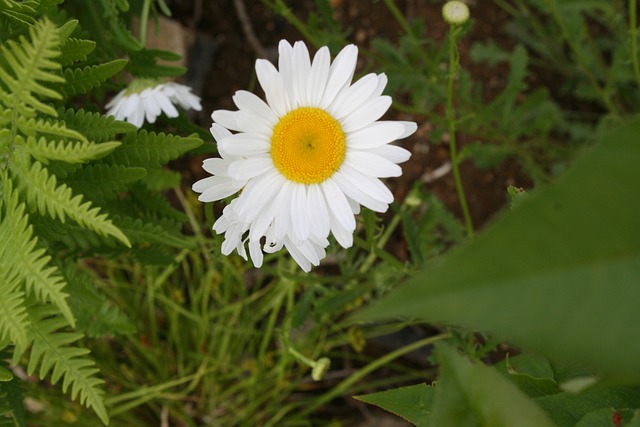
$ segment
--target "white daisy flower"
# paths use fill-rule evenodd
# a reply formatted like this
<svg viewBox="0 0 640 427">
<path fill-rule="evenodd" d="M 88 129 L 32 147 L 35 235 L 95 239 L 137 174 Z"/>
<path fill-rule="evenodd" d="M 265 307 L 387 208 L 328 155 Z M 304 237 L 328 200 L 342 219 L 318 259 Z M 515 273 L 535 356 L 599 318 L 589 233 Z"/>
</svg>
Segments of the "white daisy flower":
<svg viewBox="0 0 640 427">
<path fill-rule="evenodd" d="M 159 115 L 164 112 L 169 117 L 173 118 L 179 115 L 174 103 L 185 109 L 201 110 L 200 98 L 192 93 L 190 87 L 172 82 L 165 83 L 152 79 L 134 79 L 128 87 L 117 94 L 106 106 L 108 110 L 105 114 L 113 116 L 118 120 L 124 120 L 138 127 L 142 126 L 145 122 L 154 123 Z"/>
<path fill-rule="evenodd" d="M 293 47 L 287 41 L 280 41 L 278 69 L 267 60 L 257 60 L 256 67 L 257 78 L 265 93 L 266 102 L 246 91 L 237 91 L 233 99 L 239 111 L 216 110 L 212 115 L 213 123 L 211 131 L 216 140 L 221 158 L 206 159 L 203 168 L 212 175 L 195 183 L 192 189 L 200 194 L 199 200 L 205 202 L 216 201 L 240 192 L 239 196 L 228 205 L 214 225 L 214 231 L 226 234 L 221 252 L 228 254 L 235 250 L 246 259 L 246 242 L 255 267 L 261 266 L 263 252 L 271 253 L 285 247 L 304 271 L 308 271 L 324 257 L 330 233 L 345 249 L 352 245 L 356 223 L 354 215 L 359 213 L 361 205 L 377 212 L 385 212 L 394 196 L 379 179 L 399 176 L 402 172 L 398 165 L 410 157 L 409 151 L 389 143 L 411 135 L 416 129 L 416 123 L 397 121 L 378 121 L 391 105 L 391 97 L 382 95 L 387 82 L 385 74 L 368 74 L 352 84 L 357 58 L 357 48 L 353 45 L 346 46 L 331 63 L 328 47 L 321 47 L 312 60 L 304 43 L 296 42 Z"/>
</svg>

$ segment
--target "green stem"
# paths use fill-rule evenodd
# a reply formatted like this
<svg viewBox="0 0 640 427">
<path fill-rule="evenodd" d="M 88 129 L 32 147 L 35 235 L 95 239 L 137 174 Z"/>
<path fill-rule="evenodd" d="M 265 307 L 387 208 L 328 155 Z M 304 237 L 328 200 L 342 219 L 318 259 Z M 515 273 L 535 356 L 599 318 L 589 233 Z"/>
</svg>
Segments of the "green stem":
<svg viewBox="0 0 640 427">
<path fill-rule="evenodd" d="M 456 133 L 455 110 L 453 103 L 453 94 L 454 80 L 458 70 L 459 64 L 458 52 L 456 42 L 456 37 L 460 27 L 451 26 L 449 33 L 449 67 L 447 93 L 446 116 L 448 124 L 450 155 L 454 180 L 456 189 L 464 219 L 466 230 L 469 237 L 473 237 L 474 231 L 473 226 L 459 169 L 459 162 L 456 144 Z"/>
<path fill-rule="evenodd" d="M 640 86 L 640 64 L 638 52 L 637 41 L 637 4 L 636 0 L 629 0 L 629 26 L 631 41 L 631 56 L 633 64 L 634 72 L 639 88 Z"/>
<path fill-rule="evenodd" d="M 450 337 L 449 333 L 442 334 L 426 338 L 400 348 L 370 363 L 361 369 L 357 371 L 330 390 L 316 399 L 299 414 L 304 417 L 331 400 L 346 393 L 349 388 L 372 372 L 398 358 L 404 355 L 420 348 Z"/>
<path fill-rule="evenodd" d="M 399 224 L 401 220 L 401 213 L 403 209 L 406 209 L 404 203 L 400 208 L 400 209 L 393 217 L 378 240 L 376 246 L 379 250 L 383 250 L 384 247 L 390 238 L 393 232 Z M 372 250 L 367 257 L 358 271 L 362 274 L 365 273 L 371 266 L 377 257 L 376 251 Z"/>
<path fill-rule="evenodd" d="M 140 42 L 143 47 L 146 47 L 146 40 L 147 26 L 150 9 L 152 0 L 144 0 L 144 1 L 141 13 L 140 22 Z"/>
</svg>

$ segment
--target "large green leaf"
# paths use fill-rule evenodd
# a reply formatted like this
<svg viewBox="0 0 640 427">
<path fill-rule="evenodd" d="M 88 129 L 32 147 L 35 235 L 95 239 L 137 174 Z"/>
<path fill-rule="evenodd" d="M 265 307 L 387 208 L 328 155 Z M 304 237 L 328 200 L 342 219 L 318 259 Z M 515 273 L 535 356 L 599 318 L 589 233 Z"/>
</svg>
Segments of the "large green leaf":
<svg viewBox="0 0 640 427">
<path fill-rule="evenodd" d="M 570 360 L 590 367 L 620 382 L 640 383 L 640 282 L 640 121 L 636 120 L 601 137 L 599 143 L 587 151 L 553 187 L 536 192 L 465 246 L 451 253 L 437 266 L 416 275 L 407 283 L 361 315 L 361 320 L 413 316 L 429 321 L 468 325 L 475 329 L 492 331 L 502 337 L 554 360 Z"/>
<path fill-rule="evenodd" d="M 441 363 L 441 376 L 437 383 L 433 414 L 427 425 L 441 427 L 550 427 L 554 425 L 543 411 L 530 399 L 520 392 L 516 386 L 505 379 L 495 370 L 480 363 L 473 363 L 449 346 L 441 345 L 438 349 L 439 359 Z"/>
<path fill-rule="evenodd" d="M 399 416 L 411 422 L 417 426 L 427 426 L 427 420 L 432 410 L 433 399 L 435 392 L 434 388 L 423 383 L 405 387 L 401 387 L 380 392 L 354 397 L 361 401 L 378 406 Z"/>
</svg>

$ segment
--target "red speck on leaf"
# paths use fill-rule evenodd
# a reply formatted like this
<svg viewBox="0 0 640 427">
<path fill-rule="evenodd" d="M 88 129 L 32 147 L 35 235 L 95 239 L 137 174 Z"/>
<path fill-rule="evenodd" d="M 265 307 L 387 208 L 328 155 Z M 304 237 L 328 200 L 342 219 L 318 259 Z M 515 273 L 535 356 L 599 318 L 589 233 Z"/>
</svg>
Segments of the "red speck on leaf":
<svg viewBox="0 0 640 427">
<path fill-rule="evenodd" d="M 616 411 L 613 415 L 612 420 L 613 424 L 617 427 L 622 427 L 622 416 L 620 412 L 618 411 Z"/>
</svg>

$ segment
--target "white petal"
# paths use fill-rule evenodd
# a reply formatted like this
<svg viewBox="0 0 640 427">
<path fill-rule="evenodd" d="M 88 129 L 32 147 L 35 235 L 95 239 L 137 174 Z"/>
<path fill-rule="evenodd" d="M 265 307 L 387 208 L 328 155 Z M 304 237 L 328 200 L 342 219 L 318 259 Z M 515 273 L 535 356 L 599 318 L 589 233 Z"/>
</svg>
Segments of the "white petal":
<svg viewBox="0 0 640 427">
<path fill-rule="evenodd" d="M 303 42 L 299 41 L 293 45 L 293 69 L 293 80 L 292 82 L 295 95 L 295 100 L 297 100 L 296 107 L 305 106 L 309 105 L 308 95 L 307 91 L 309 77 L 311 68 L 310 56 L 306 46 Z"/>
<path fill-rule="evenodd" d="M 229 165 L 228 172 L 230 177 L 236 180 L 247 180 L 255 177 L 273 169 L 273 163 L 270 157 L 253 157 L 235 161 Z"/>
<path fill-rule="evenodd" d="M 326 86 L 329 74 L 330 60 L 330 55 L 328 47 L 324 46 L 318 50 L 314 57 L 310 72 L 308 86 L 308 98 L 309 106 L 318 107 L 322 99 Z"/>
<path fill-rule="evenodd" d="M 279 187 L 278 182 L 285 180 L 276 172 L 265 174 L 258 178 L 251 180 L 245 187 L 238 199 L 239 205 L 236 211 L 241 218 L 247 222 L 252 222 L 258 216 L 268 203 L 273 202 L 277 193 Z"/>
<path fill-rule="evenodd" d="M 411 156 L 411 152 L 401 147 L 394 145 L 387 144 L 373 149 L 368 150 L 369 153 L 375 154 L 383 157 L 387 159 L 396 164 L 406 162 Z"/>
<path fill-rule="evenodd" d="M 286 234 L 288 233 L 291 222 L 291 207 L 294 188 L 297 184 L 286 180 L 279 191 L 282 196 L 282 198 L 277 209 L 274 220 L 274 233 L 275 239 L 279 241 L 283 239 Z"/>
<path fill-rule="evenodd" d="M 338 170 L 332 177 L 341 189 L 349 198 L 375 212 L 386 212 L 388 205 L 374 198 L 367 192 L 367 188 L 359 187 L 342 173 Z"/>
<path fill-rule="evenodd" d="M 375 122 L 368 126 L 347 135 L 347 145 L 356 149 L 367 149 L 390 143 L 391 142 L 399 138 L 405 131 L 405 127 L 402 123 L 391 121 L 378 121 L 380 122 Z"/>
<path fill-rule="evenodd" d="M 386 74 L 382 73 L 378 75 L 378 83 L 376 88 L 368 100 L 369 101 L 377 97 L 381 96 L 387 84 L 388 80 Z"/>
<path fill-rule="evenodd" d="M 285 92 L 284 84 L 280 75 L 274 66 L 268 61 L 260 59 L 256 61 L 256 73 L 261 86 L 263 88 L 268 105 L 271 107 L 278 117 L 282 117 L 290 110 L 288 98 Z"/>
<path fill-rule="evenodd" d="M 398 123 L 400 123 L 404 125 L 405 129 L 405 132 L 397 139 L 402 139 L 407 137 L 413 134 L 417 129 L 417 124 L 414 122 L 402 121 L 398 121 Z"/>
<path fill-rule="evenodd" d="M 311 235 L 312 234 L 319 238 L 325 238 L 329 235 L 330 229 L 330 225 L 328 209 L 320 187 L 318 184 L 312 184 L 308 186 L 307 203 L 307 212 L 309 219 Z"/>
<path fill-rule="evenodd" d="M 214 122 L 230 130 L 239 131 L 240 129 L 237 120 L 237 115 L 235 111 L 223 110 L 215 110 L 212 114 L 212 118 Z"/>
<path fill-rule="evenodd" d="M 213 175 L 222 176 L 228 176 L 228 169 L 230 162 L 220 158 L 208 158 L 203 161 L 203 169 L 209 173 Z"/>
<path fill-rule="evenodd" d="M 270 149 L 270 143 L 259 136 L 242 133 L 230 136 L 218 142 L 218 147 L 219 151 L 234 156 L 244 156 L 249 157 L 267 153 Z"/>
<path fill-rule="evenodd" d="M 194 192 L 201 193 L 207 189 L 208 188 L 218 183 L 220 178 L 216 176 L 211 176 L 199 180 L 192 185 L 192 189 Z"/>
<path fill-rule="evenodd" d="M 366 103 L 346 117 L 341 121 L 344 132 L 353 132 L 371 124 L 380 118 L 388 109 L 391 105 L 392 101 L 389 96 L 380 96 Z"/>
<path fill-rule="evenodd" d="M 293 61 L 293 47 L 285 40 L 281 40 L 278 46 L 279 55 L 278 60 L 278 71 L 284 85 L 284 89 L 289 102 L 289 108 L 296 108 L 297 99 L 294 85 L 295 73 Z"/>
<path fill-rule="evenodd" d="M 305 184 L 294 185 L 293 196 L 291 200 L 291 220 L 293 235 L 297 240 L 301 241 L 306 240 L 309 236 L 309 222 L 307 214 L 307 190 Z"/>
<path fill-rule="evenodd" d="M 350 84 L 355 70 L 357 59 L 358 50 L 356 46 L 352 45 L 348 45 L 340 52 L 331 65 L 326 87 L 320 105 L 321 108 L 325 108 L 332 103 L 339 91 Z"/>
<path fill-rule="evenodd" d="M 249 251 L 251 259 L 253 263 L 256 268 L 260 268 L 262 266 L 263 260 L 263 253 L 260 247 L 260 243 L 258 242 L 249 242 Z"/>
<path fill-rule="evenodd" d="M 250 92 L 241 90 L 236 92 L 233 98 L 235 105 L 241 110 L 246 110 L 250 111 L 265 121 L 267 125 L 273 126 L 278 122 L 278 118 L 273 111 L 262 99 Z"/>
<path fill-rule="evenodd" d="M 351 231 L 355 230 L 355 219 L 347 200 L 344 194 L 331 178 L 327 178 L 321 185 L 325 199 L 330 211 L 343 228 Z"/>
<path fill-rule="evenodd" d="M 375 74 L 368 74 L 357 81 L 352 85 L 339 93 L 328 108 L 328 110 L 334 118 L 339 120 L 353 112 L 365 102 L 367 101 L 377 87 L 378 79 Z"/>
<path fill-rule="evenodd" d="M 387 159 L 378 155 L 365 151 L 361 151 L 351 150 L 346 153 L 344 163 L 345 164 L 367 175 L 380 178 L 395 177 L 402 175 L 402 171 L 401 167 Z"/>
<path fill-rule="evenodd" d="M 375 199 L 386 204 L 392 203 L 394 199 L 393 195 L 389 189 L 377 178 L 363 174 L 346 165 L 342 165 L 339 171 L 358 188 L 365 189 L 370 196 Z"/>
<path fill-rule="evenodd" d="M 227 137 L 232 136 L 232 133 L 226 128 L 216 123 L 213 123 L 211 129 L 210 127 L 210 131 L 215 140 L 218 141 L 218 142 Z"/>
<path fill-rule="evenodd" d="M 208 187 L 198 198 L 199 201 L 204 202 L 212 202 L 217 201 L 234 194 L 241 189 L 235 186 L 234 186 L 228 178 L 221 178 L 213 185 Z"/>
</svg>

